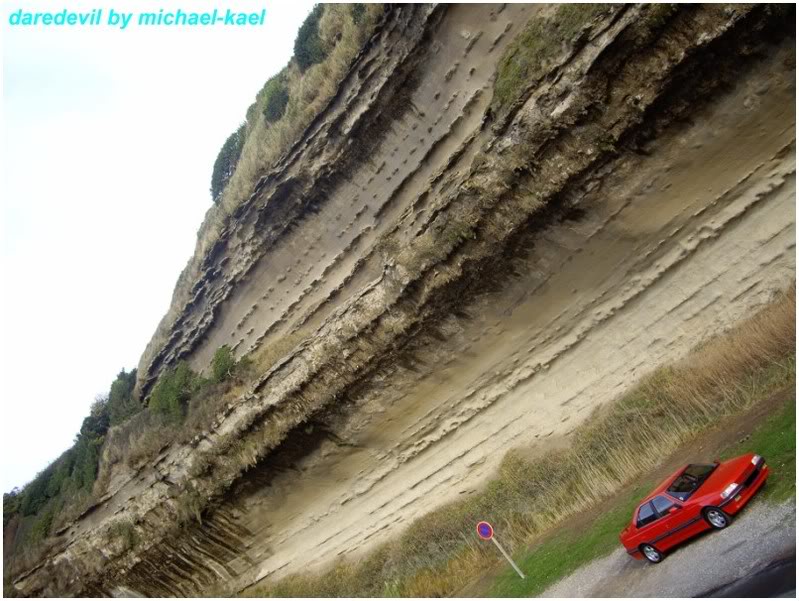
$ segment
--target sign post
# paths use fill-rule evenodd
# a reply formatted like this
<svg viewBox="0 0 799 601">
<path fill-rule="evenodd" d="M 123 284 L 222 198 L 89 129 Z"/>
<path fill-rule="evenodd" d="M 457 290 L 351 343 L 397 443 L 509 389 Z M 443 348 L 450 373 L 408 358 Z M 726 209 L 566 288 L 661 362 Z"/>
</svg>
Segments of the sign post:
<svg viewBox="0 0 799 601">
<path fill-rule="evenodd" d="M 493 527 L 487 521 L 482 521 L 477 524 L 477 533 L 480 538 L 484 540 L 491 540 L 521 578 L 525 580 L 525 576 L 509 555 L 500 544 L 494 535 Z"/>
</svg>

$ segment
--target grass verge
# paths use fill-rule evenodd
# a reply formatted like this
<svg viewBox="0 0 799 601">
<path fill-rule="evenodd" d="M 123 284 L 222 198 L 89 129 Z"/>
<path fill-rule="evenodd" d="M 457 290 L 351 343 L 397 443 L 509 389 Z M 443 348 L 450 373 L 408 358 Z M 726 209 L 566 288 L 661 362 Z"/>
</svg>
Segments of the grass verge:
<svg viewBox="0 0 799 601">
<path fill-rule="evenodd" d="M 539 595 L 549 587 L 591 561 L 602 557 L 619 548 L 618 534 L 627 524 L 637 504 L 657 483 L 653 480 L 640 485 L 609 508 L 603 507 L 601 517 L 584 530 L 553 538 L 527 551 L 521 552 L 515 559 L 528 578 L 521 580 L 509 569 L 504 570 L 489 589 L 488 594 L 494 597 L 526 597 Z M 756 499 L 772 502 L 780 502 L 796 495 L 795 466 L 796 438 L 795 420 L 796 404 L 793 394 L 774 415 L 766 419 L 744 440 L 723 449 L 719 456 L 723 460 L 752 451 L 758 452 L 766 457 L 771 471 L 767 485 L 761 490 Z"/>
<path fill-rule="evenodd" d="M 795 422 L 796 402 L 794 394 L 779 411 L 769 418 L 752 433 L 751 437 L 724 450 L 720 455 L 723 460 L 751 451 L 759 453 L 765 457 L 770 470 L 768 482 L 758 495 L 759 498 L 778 503 L 796 495 L 796 426 Z"/>
<path fill-rule="evenodd" d="M 349 596 L 448 596 L 462 589 L 482 570 L 497 563 L 495 550 L 479 543 L 473 533 L 474 524 L 483 518 L 491 522 L 510 551 L 524 549 L 562 521 L 607 499 L 660 464 L 663 458 L 714 426 L 720 419 L 743 412 L 795 379 L 795 293 L 793 287 L 766 308 L 731 331 L 695 349 L 684 361 L 659 369 L 621 397 L 591 417 L 574 433 L 571 448 L 549 453 L 546 462 L 526 460 L 521 453 L 510 451 L 501 463 L 498 474 L 478 495 L 445 505 L 417 519 L 399 537 L 375 549 L 359 562 L 340 562 L 324 573 L 294 575 L 249 591 L 252 595 L 292 597 Z M 579 551 L 555 541 L 551 542 L 549 570 L 529 579 L 527 586 L 543 586 L 566 572 L 606 551 L 611 534 L 615 539 L 639 495 L 599 520 Z M 663 451 L 658 455 L 648 452 L 652 447 Z"/>
</svg>

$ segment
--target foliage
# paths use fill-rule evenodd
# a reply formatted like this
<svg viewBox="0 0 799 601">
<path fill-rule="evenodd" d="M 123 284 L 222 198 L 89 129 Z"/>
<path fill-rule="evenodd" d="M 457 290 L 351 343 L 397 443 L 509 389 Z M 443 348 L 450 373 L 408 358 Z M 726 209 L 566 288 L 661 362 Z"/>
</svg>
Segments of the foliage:
<svg viewBox="0 0 799 601">
<path fill-rule="evenodd" d="M 217 236 L 231 212 L 252 194 L 253 188 L 265 170 L 291 146 L 334 94 L 356 55 L 372 31 L 383 8 L 380 4 L 366 4 L 357 9 L 349 4 L 331 4 L 315 8 L 307 19 L 297 40 L 298 53 L 277 76 L 277 82 L 271 86 L 265 85 L 247 110 L 245 121 L 240 129 L 239 144 L 233 161 L 218 160 L 212 180 L 212 195 L 216 204 L 208 214 L 201 228 L 198 253 Z M 275 91 L 266 95 L 267 87 Z M 321 62 L 313 62 L 322 57 Z"/>
<path fill-rule="evenodd" d="M 268 122 L 273 123 L 279 120 L 284 114 L 289 101 L 289 93 L 287 83 L 285 69 L 277 75 L 269 79 L 261 92 L 262 98 L 263 112 L 264 117 Z"/>
<path fill-rule="evenodd" d="M 212 380 L 217 383 L 224 381 L 233 374 L 233 371 L 236 366 L 236 361 L 233 355 L 232 351 L 228 345 L 224 345 L 215 352 L 212 362 Z"/>
<path fill-rule="evenodd" d="M 796 425 L 795 421 L 796 409 L 795 394 L 790 396 L 784 406 L 753 432 L 751 437 L 729 448 L 720 455 L 722 459 L 728 459 L 754 450 L 766 458 L 770 473 L 768 483 L 759 496 L 772 501 L 783 501 L 796 495 Z"/>
<path fill-rule="evenodd" d="M 365 4 L 361 3 L 352 3 L 351 13 L 353 22 L 357 25 L 361 23 L 365 17 L 366 13 L 366 8 Z"/>
<path fill-rule="evenodd" d="M 127 373 L 123 368 L 112 384 L 107 400 L 110 423 L 113 426 L 121 423 L 142 409 L 141 404 L 134 398 L 133 393 L 136 381 L 136 368 Z"/>
<path fill-rule="evenodd" d="M 173 369 L 169 370 L 162 374 L 152 392 L 149 405 L 150 410 L 160 415 L 170 421 L 180 421 L 184 416 L 187 402 L 191 395 L 193 389 L 198 382 L 196 376 L 185 362 L 181 362 Z"/>
<path fill-rule="evenodd" d="M 54 506 L 49 506 L 46 510 L 41 513 L 34 522 L 31 528 L 29 535 L 33 541 L 40 541 L 45 539 L 50 533 L 56 512 Z"/>
<path fill-rule="evenodd" d="M 8 493 L 3 493 L 3 524 L 4 528 L 7 526 L 13 516 L 19 512 L 20 506 L 20 492 L 18 488 L 14 488 Z"/>
<path fill-rule="evenodd" d="M 536 16 L 529 21 L 522 32 L 509 45 L 499 63 L 495 80 L 492 107 L 496 112 L 504 109 L 517 100 L 525 88 L 543 75 L 548 67 L 550 62 L 563 52 L 565 46 L 573 44 L 581 29 L 598 16 L 608 11 L 608 4 L 562 4 L 558 8 L 554 16 L 549 18 Z"/>
<path fill-rule="evenodd" d="M 137 546 L 140 541 L 134 525 L 130 520 L 118 520 L 109 527 L 107 534 L 109 541 L 118 541 L 124 550 L 128 550 Z"/>
<path fill-rule="evenodd" d="M 319 35 L 319 23 L 325 8 L 323 4 L 317 4 L 305 20 L 301 26 L 296 37 L 294 47 L 294 58 L 302 73 L 313 65 L 321 62 L 326 58 L 326 53 Z"/>
<path fill-rule="evenodd" d="M 228 181 L 232 176 L 235 170 L 240 157 L 244 142 L 245 125 L 243 124 L 228 137 L 220 150 L 213 166 L 211 184 L 211 194 L 214 202 L 217 202 L 219 197 Z"/>
</svg>

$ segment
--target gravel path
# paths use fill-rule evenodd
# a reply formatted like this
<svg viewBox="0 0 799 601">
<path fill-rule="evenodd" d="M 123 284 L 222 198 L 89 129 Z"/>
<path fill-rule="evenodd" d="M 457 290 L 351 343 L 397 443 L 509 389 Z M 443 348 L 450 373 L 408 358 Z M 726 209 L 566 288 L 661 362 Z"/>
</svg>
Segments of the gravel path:
<svg viewBox="0 0 799 601">
<path fill-rule="evenodd" d="M 661 564 L 655 565 L 631 558 L 620 548 L 608 556 L 590 563 L 546 590 L 542 596 L 551 597 L 690 597 L 700 595 L 762 570 L 776 560 L 795 554 L 796 527 L 795 498 L 778 505 L 771 505 L 762 501 L 756 501 L 741 513 L 726 530 L 703 535 L 672 552 Z"/>
</svg>

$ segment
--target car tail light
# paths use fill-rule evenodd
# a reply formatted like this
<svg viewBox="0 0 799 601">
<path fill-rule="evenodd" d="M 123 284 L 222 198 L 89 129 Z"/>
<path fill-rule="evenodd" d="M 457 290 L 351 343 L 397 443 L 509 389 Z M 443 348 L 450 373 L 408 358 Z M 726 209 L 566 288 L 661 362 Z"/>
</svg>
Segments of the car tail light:
<svg viewBox="0 0 799 601">
<path fill-rule="evenodd" d="M 762 457 L 759 455 L 754 455 L 751 460 L 752 465 L 753 465 L 757 466 L 760 461 L 762 460 Z"/>
<path fill-rule="evenodd" d="M 736 483 L 731 483 L 721 494 L 722 499 L 726 499 L 732 495 L 736 490 L 738 488 L 738 484 Z"/>
</svg>

